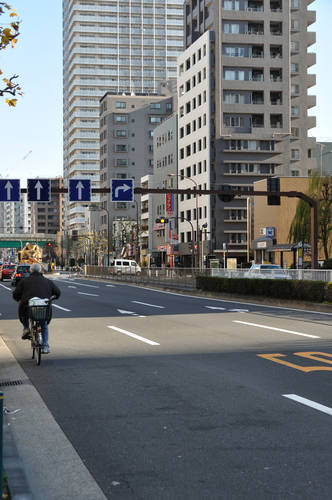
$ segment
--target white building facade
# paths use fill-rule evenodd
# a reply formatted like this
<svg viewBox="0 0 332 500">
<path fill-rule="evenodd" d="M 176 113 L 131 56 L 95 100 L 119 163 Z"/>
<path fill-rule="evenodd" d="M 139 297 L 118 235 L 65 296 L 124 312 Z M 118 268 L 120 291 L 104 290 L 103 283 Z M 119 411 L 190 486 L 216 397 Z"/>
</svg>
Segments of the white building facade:
<svg viewBox="0 0 332 500">
<path fill-rule="evenodd" d="M 70 177 L 86 177 L 92 179 L 92 187 L 99 187 L 99 99 L 107 92 L 156 93 L 161 81 L 176 79 L 176 61 L 183 48 L 183 0 L 157 0 L 153 2 L 132 0 L 120 2 L 96 0 L 92 3 L 84 0 L 63 0 L 63 81 L 64 93 L 63 98 L 64 120 L 64 176 L 65 184 Z M 66 204 L 66 227 L 69 233 L 83 229 L 85 224 L 85 208 L 77 203 Z M 99 201 L 98 197 L 94 196 L 92 201 Z"/>
</svg>

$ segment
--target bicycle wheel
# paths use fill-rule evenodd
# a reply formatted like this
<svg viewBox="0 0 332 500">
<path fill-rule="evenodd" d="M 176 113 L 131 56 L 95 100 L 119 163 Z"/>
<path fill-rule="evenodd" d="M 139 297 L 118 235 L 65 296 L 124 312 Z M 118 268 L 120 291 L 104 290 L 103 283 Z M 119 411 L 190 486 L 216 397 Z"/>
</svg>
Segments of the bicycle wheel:
<svg viewBox="0 0 332 500">
<path fill-rule="evenodd" d="M 41 362 L 41 347 L 37 347 L 35 348 L 36 360 L 36 364 L 39 366 Z"/>
</svg>

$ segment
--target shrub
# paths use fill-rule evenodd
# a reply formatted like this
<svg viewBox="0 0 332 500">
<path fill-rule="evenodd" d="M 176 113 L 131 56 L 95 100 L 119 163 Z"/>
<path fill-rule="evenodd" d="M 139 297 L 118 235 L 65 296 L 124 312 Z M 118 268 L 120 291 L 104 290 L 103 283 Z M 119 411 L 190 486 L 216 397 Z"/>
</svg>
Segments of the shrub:
<svg viewBox="0 0 332 500">
<path fill-rule="evenodd" d="M 330 282 L 325 284 L 325 293 L 324 298 L 326 302 L 328 302 L 332 303 L 332 283 Z"/>
<path fill-rule="evenodd" d="M 236 293 L 246 295 L 264 296 L 274 298 L 282 298 L 308 301 L 315 302 L 322 302 L 327 299 L 326 283 L 321 281 L 297 280 L 238 278 L 203 277 L 199 276 L 196 281 L 196 287 L 201 290 L 229 293 Z M 332 282 L 328 292 L 332 303 Z"/>
</svg>

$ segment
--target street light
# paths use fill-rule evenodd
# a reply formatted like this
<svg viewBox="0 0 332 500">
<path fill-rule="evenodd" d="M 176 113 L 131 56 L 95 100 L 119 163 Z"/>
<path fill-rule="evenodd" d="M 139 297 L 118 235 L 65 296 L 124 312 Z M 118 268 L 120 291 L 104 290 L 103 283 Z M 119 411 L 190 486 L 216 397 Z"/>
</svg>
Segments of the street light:
<svg viewBox="0 0 332 500">
<path fill-rule="evenodd" d="M 104 210 L 107 214 L 107 266 L 109 267 L 110 247 L 110 241 L 109 218 L 109 212 L 107 208 L 95 205 L 93 205 L 89 207 L 90 212 L 91 211 L 102 211 Z"/>
<path fill-rule="evenodd" d="M 197 267 L 199 267 L 199 238 L 199 224 L 198 203 L 198 194 L 196 191 L 195 195 L 196 205 L 196 246 L 197 244 L 196 261 Z M 179 179 L 185 179 L 189 180 L 194 183 L 196 190 L 198 190 L 198 185 L 196 181 L 190 177 L 179 174 L 171 173 L 167 175 L 170 177 L 174 177 L 176 176 L 181 178 Z"/>
<path fill-rule="evenodd" d="M 139 236 L 139 216 L 138 218 L 139 212 L 138 207 L 138 203 L 136 199 L 134 199 L 133 202 L 135 203 L 136 207 L 136 236 L 135 255 L 136 261 L 139 265 L 140 261 L 140 255 Z"/>
</svg>

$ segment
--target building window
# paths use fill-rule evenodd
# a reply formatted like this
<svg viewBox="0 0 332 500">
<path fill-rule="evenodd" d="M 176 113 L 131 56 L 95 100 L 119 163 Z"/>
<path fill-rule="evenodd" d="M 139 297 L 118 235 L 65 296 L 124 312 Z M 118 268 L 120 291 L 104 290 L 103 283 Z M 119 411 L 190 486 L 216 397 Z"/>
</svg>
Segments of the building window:
<svg viewBox="0 0 332 500">
<path fill-rule="evenodd" d="M 150 116 L 149 118 L 149 122 L 152 124 L 158 123 L 159 125 L 162 121 L 162 118 L 157 116 L 153 117 L 155 116 Z"/>
<path fill-rule="evenodd" d="M 115 147 L 115 151 L 118 152 L 127 152 L 127 145 L 123 144 L 116 144 Z"/>
<path fill-rule="evenodd" d="M 115 132 L 115 136 L 118 137 L 127 137 L 127 131 L 125 130 L 116 130 Z"/>
<path fill-rule="evenodd" d="M 152 103 L 150 104 L 150 108 L 151 110 L 155 109 L 160 110 L 161 108 L 161 104 L 159 103 Z"/>
<path fill-rule="evenodd" d="M 114 115 L 114 119 L 116 123 L 127 123 L 127 115 Z"/>
<path fill-rule="evenodd" d="M 125 109 L 126 107 L 126 102 L 116 102 L 115 108 L 116 107 L 118 109 Z"/>
<path fill-rule="evenodd" d="M 128 160 L 126 159 L 118 159 L 120 158 L 116 159 L 116 166 L 119 167 L 127 167 L 128 165 Z"/>
<path fill-rule="evenodd" d="M 300 153 L 299 149 L 291 149 L 291 159 L 294 160 L 299 160 L 300 158 Z"/>
</svg>

